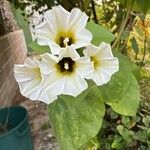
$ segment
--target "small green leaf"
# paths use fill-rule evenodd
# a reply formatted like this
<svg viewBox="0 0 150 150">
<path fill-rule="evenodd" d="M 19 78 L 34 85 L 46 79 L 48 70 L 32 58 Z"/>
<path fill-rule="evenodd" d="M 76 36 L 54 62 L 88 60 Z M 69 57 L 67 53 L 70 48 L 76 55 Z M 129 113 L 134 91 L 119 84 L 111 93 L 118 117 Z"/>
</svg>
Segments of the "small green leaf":
<svg viewBox="0 0 150 150">
<path fill-rule="evenodd" d="M 147 117 L 144 117 L 142 121 L 143 121 L 143 122 L 146 127 L 150 127 L 150 116 L 145 116 Z"/>
<path fill-rule="evenodd" d="M 34 52 L 41 53 L 50 52 L 50 48 L 47 46 L 41 46 L 36 42 L 38 41 L 34 41 L 30 43 L 29 42 L 28 47 L 30 47 Z"/>
<path fill-rule="evenodd" d="M 93 35 L 92 44 L 97 45 L 95 46 L 99 46 L 101 42 L 105 42 L 108 43 L 112 42 L 115 38 L 115 36 L 109 31 L 105 28 L 101 26 L 91 22 L 88 22 L 87 25 L 86 29 L 87 28 Z"/>
<path fill-rule="evenodd" d="M 117 138 L 118 139 L 115 139 L 111 145 L 111 148 L 116 149 L 121 149 L 123 145 L 122 146 L 121 139 Z"/>
<path fill-rule="evenodd" d="M 129 128 L 131 124 L 130 118 L 126 116 L 122 116 L 122 123 L 125 127 Z"/>
<path fill-rule="evenodd" d="M 61 150 L 76 150 L 83 146 L 85 144 L 89 142 L 89 140 L 96 136 L 99 131 L 101 127 L 101 125 L 105 111 L 104 104 L 101 100 L 101 96 L 99 90 L 98 92 L 97 87 L 95 87 L 87 90 L 75 98 L 70 96 L 62 96 L 57 99 L 59 100 L 57 100 L 48 106 L 49 116 L 50 121 L 55 133 L 58 142 Z"/>
<path fill-rule="evenodd" d="M 140 130 L 135 134 L 134 138 L 137 140 L 142 141 L 140 142 L 144 142 L 148 141 L 148 135 L 146 130 Z"/>
<path fill-rule="evenodd" d="M 129 141 L 130 135 L 129 131 L 121 125 L 118 125 L 117 128 L 118 131 L 125 141 Z"/>
<path fill-rule="evenodd" d="M 119 115 L 113 111 L 111 111 L 110 114 L 111 119 L 117 119 Z"/>
<path fill-rule="evenodd" d="M 138 44 L 135 38 L 134 37 L 131 39 L 132 47 L 133 49 L 136 54 L 140 53 L 139 52 L 139 49 Z"/>
</svg>

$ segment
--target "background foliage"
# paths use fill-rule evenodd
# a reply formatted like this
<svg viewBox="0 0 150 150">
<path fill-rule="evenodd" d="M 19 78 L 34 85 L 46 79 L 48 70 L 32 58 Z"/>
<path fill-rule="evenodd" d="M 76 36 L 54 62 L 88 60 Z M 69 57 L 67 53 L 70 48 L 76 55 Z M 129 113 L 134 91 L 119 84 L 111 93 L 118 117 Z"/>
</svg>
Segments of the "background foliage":
<svg viewBox="0 0 150 150">
<path fill-rule="evenodd" d="M 66 150 L 78 149 L 90 150 L 93 148 L 101 150 L 110 150 L 114 149 L 119 150 L 149 150 L 150 148 L 150 95 L 150 69 L 150 17 L 149 13 L 150 9 L 150 0 L 103 0 L 100 2 L 96 0 L 52 0 L 34 0 L 28 1 L 10 0 L 18 10 L 19 7 L 23 11 L 22 15 L 28 18 L 33 14 L 35 10 L 42 14 L 45 10 L 41 11 L 41 7 L 46 5 L 49 10 L 52 6 L 60 4 L 66 9 L 70 11 L 73 7 L 78 7 L 89 15 L 89 22 L 86 28 L 93 33 L 94 37 L 92 44 L 99 45 L 101 41 L 110 42 L 112 46 L 114 54 L 119 58 L 120 66 L 120 71 L 114 75 L 110 82 L 96 90 L 99 90 L 98 95 L 102 98 L 99 100 L 95 100 L 95 105 L 91 101 L 93 96 L 88 95 L 86 90 L 81 96 L 82 104 L 78 105 L 78 101 L 72 100 L 72 102 L 66 102 L 67 100 L 62 97 L 52 105 L 49 106 L 49 114 L 51 119 L 51 123 L 55 131 L 56 136 L 59 140 L 61 147 Z M 48 47 L 39 47 L 35 41 L 28 45 L 37 53 L 41 53 L 49 51 Z M 135 117 L 137 106 L 138 108 L 140 93 L 139 94 L 138 82 L 141 88 L 140 90 L 142 95 L 137 115 Z M 32 12 L 29 14 L 25 14 L 25 7 L 31 5 L 32 5 Z M 85 130 L 78 131 L 79 126 L 83 126 Z M 78 116 L 82 116 L 81 120 L 77 120 Z M 93 116 L 99 116 L 98 120 Z M 91 104 L 89 109 L 88 101 Z M 105 104 L 105 115 L 104 112 L 104 102 Z M 103 115 L 104 116 L 103 123 L 102 121 Z M 69 122 L 69 124 L 67 120 L 73 120 Z M 74 109 L 74 105 L 77 109 Z M 99 111 L 100 107 L 102 111 Z M 90 126 L 87 126 L 88 122 Z M 72 146 L 72 140 L 74 144 Z M 133 104 L 130 103 L 132 100 Z"/>
</svg>

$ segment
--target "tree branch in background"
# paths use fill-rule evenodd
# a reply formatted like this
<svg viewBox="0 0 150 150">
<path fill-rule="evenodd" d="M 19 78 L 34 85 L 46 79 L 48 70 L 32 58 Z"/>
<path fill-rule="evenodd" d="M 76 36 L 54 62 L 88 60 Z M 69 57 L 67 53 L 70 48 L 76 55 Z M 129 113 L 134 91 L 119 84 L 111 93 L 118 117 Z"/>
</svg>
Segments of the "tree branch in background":
<svg viewBox="0 0 150 150">
<path fill-rule="evenodd" d="M 92 10 L 94 18 L 94 21 L 97 25 L 98 23 L 98 21 L 96 12 L 94 0 L 91 0 Z"/>
<path fill-rule="evenodd" d="M 129 10 L 127 11 L 125 19 L 122 20 L 122 25 L 121 23 L 120 31 L 118 37 L 118 39 L 117 37 L 114 43 L 113 42 L 112 48 L 113 48 L 117 45 L 120 40 L 122 34 L 126 26 L 130 15 L 131 9 L 127 9 Z"/>
<path fill-rule="evenodd" d="M 14 16 L 11 10 L 11 7 L 8 1 L 6 0 L 0 0 L 0 36 L 7 34 L 7 33 L 12 32 L 19 29 L 18 28 L 16 21 L 15 23 L 15 21 Z"/>
</svg>

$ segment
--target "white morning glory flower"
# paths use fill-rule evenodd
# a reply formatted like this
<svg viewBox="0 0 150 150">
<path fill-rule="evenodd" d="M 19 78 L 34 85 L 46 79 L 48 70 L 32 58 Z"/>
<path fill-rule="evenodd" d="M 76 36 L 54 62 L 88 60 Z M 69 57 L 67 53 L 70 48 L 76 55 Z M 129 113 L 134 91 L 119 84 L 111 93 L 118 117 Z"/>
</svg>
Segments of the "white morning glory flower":
<svg viewBox="0 0 150 150">
<path fill-rule="evenodd" d="M 45 78 L 47 77 L 42 75 L 41 70 L 39 66 L 39 63 L 41 63 L 37 60 L 36 59 L 32 60 L 29 58 L 27 58 L 24 65 L 15 65 L 14 68 L 14 74 L 15 78 L 19 85 L 20 91 L 22 95 L 32 100 L 37 100 L 42 101 L 48 104 L 57 98 L 57 97 L 58 96 L 49 94 L 49 96 L 48 98 L 45 90 L 45 84 L 44 77 L 46 81 L 47 79 Z"/>
<path fill-rule="evenodd" d="M 78 95 L 88 87 L 86 80 L 84 78 L 86 75 L 93 71 L 92 66 L 92 64 L 89 57 L 80 57 L 80 56 L 72 46 L 70 46 L 63 49 L 62 50 L 60 54 L 60 57 L 57 57 L 51 54 L 46 53 L 42 55 L 42 61 L 41 65 L 42 71 L 45 75 L 49 75 L 49 80 L 48 78 L 47 83 L 50 86 L 45 90 L 49 91 L 46 93 L 57 94 L 55 95 L 65 94 L 70 95 L 75 97 Z"/>
<path fill-rule="evenodd" d="M 63 7 L 59 5 L 54 7 L 50 10 L 47 11 L 44 16 L 45 18 L 45 22 L 40 25 L 35 27 L 35 34 L 37 37 L 37 41 L 39 45 L 49 45 L 53 54 L 59 54 L 60 50 L 61 50 L 60 47 L 63 48 L 67 46 L 74 45 L 75 49 L 83 47 L 90 44 L 90 42 L 92 38 L 92 34 L 86 29 L 85 29 L 88 18 L 88 16 L 78 8 L 74 8 L 71 12 L 66 11 Z"/>
<path fill-rule="evenodd" d="M 89 56 L 90 57 L 93 64 L 94 72 L 93 72 L 86 76 L 87 79 L 91 79 L 99 86 L 105 84 L 110 80 L 112 75 L 119 70 L 119 62 L 117 58 L 113 56 L 111 49 L 111 48 L 110 44 L 107 44 L 103 42 L 98 46 L 100 47 L 93 46 L 95 45 L 90 45 L 86 47 L 86 48 L 83 52 L 85 56 Z"/>
</svg>

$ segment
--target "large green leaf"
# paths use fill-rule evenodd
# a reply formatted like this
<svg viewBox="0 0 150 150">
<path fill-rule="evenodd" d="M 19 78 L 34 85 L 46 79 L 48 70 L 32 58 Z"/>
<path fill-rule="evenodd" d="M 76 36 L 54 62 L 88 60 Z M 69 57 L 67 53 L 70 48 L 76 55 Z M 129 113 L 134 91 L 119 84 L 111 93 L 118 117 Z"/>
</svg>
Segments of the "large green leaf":
<svg viewBox="0 0 150 150">
<path fill-rule="evenodd" d="M 106 103 L 111 106 L 114 111 L 120 114 L 130 116 L 135 116 L 138 108 L 139 104 L 140 97 L 138 84 L 137 81 L 134 76 L 130 73 L 128 75 L 128 79 L 129 81 L 127 85 L 126 86 L 126 90 L 124 90 L 122 94 L 121 99 L 117 99 L 119 100 L 115 102 L 112 102 Z"/>
<path fill-rule="evenodd" d="M 32 41 L 32 42 L 28 44 L 28 48 L 29 47 L 34 51 L 41 54 L 41 53 L 50 52 L 50 48 L 47 46 L 41 46 L 36 42 L 38 41 Z"/>
<path fill-rule="evenodd" d="M 86 27 L 93 35 L 92 44 L 97 45 L 95 46 L 100 46 L 98 45 L 102 42 L 106 42 L 109 43 L 115 39 L 115 36 L 109 31 L 105 28 L 92 22 L 88 22 L 87 25 L 87 27 Z"/>
<path fill-rule="evenodd" d="M 141 11 L 145 14 L 150 12 L 150 0 L 141 0 L 143 1 L 139 0 L 136 0 L 136 2 Z"/>
<path fill-rule="evenodd" d="M 130 116 L 135 115 L 135 113 L 136 113 L 139 101 L 139 90 L 138 86 L 137 81 L 132 73 L 133 69 L 131 65 L 128 60 L 124 56 L 119 53 L 114 54 L 118 57 L 119 61 L 119 71 L 113 75 L 111 81 L 106 84 L 100 87 L 99 88 L 102 94 L 102 97 L 105 102 L 112 106 L 112 109 L 118 113 L 125 115 L 129 115 Z"/>
<path fill-rule="evenodd" d="M 120 69 L 119 69 L 122 73 L 124 71 L 128 72 L 132 72 L 136 79 L 139 80 L 140 78 L 140 67 L 136 65 L 136 64 L 132 62 L 124 55 L 119 52 L 114 52 L 114 55 L 119 59 Z"/>
<path fill-rule="evenodd" d="M 130 84 L 130 81 L 128 79 L 128 74 L 131 73 L 131 69 L 130 66 L 129 61 L 126 60 L 126 56 L 125 58 L 122 54 L 118 53 L 115 53 L 115 55 L 119 60 L 119 71 L 114 74 L 111 79 L 108 83 L 104 85 L 99 87 L 100 90 L 102 94 L 103 99 L 105 102 L 114 101 L 118 101 L 122 96 Z"/>
<path fill-rule="evenodd" d="M 77 150 L 91 139 L 96 136 L 98 132 L 100 129 L 103 117 L 105 112 L 104 103 L 102 103 L 99 90 L 97 90 L 97 87 L 93 87 L 95 88 L 89 89 L 87 90 L 75 98 L 70 96 L 63 96 L 59 97 L 57 101 L 54 102 L 48 106 L 49 114 L 50 121 L 55 133 L 58 142 L 61 150 Z"/>
<path fill-rule="evenodd" d="M 129 9 L 132 9 L 134 11 L 141 12 L 145 14 L 149 12 L 150 10 L 150 1 L 148 0 L 115 0 L 119 2 L 120 2 L 123 6 Z"/>
</svg>

